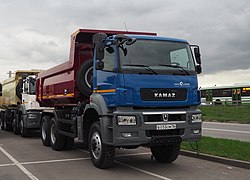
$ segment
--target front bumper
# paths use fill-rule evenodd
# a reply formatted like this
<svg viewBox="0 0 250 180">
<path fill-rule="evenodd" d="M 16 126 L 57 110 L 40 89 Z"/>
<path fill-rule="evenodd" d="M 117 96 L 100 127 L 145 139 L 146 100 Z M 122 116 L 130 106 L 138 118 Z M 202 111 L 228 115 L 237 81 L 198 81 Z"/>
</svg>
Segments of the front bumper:
<svg viewBox="0 0 250 180">
<path fill-rule="evenodd" d="M 39 111 L 35 111 L 31 112 L 27 112 L 27 114 L 23 115 L 24 123 L 24 127 L 30 129 L 36 129 L 40 128 L 41 114 L 41 112 Z"/>
<path fill-rule="evenodd" d="M 193 114 L 199 114 L 202 112 L 198 109 L 192 110 L 188 109 L 186 110 L 163 110 L 159 111 L 145 110 L 142 111 L 138 110 L 131 112 L 122 110 L 117 111 L 113 112 L 110 116 L 103 117 L 101 121 L 103 140 L 104 143 L 116 146 L 117 147 L 131 146 L 146 145 L 150 145 L 154 139 L 161 138 L 169 139 L 172 137 L 180 137 L 184 141 L 196 141 L 200 140 L 201 136 L 201 130 L 202 122 L 198 121 L 192 122 L 191 118 Z M 119 126 L 117 123 L 117 116 L 136 116 L 137 124 L 134 126 Z M 168 120 L 163 121 L 163 115 L 169 115 Z"/>
</svg>

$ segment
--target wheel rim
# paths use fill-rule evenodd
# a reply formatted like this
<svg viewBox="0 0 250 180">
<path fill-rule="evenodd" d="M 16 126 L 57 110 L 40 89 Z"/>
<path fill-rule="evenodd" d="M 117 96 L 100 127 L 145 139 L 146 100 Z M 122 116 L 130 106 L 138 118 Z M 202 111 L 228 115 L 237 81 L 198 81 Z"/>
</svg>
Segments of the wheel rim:
<svg viewBox="0 0 250 180">
<path fill-rule="evenodd" d="M 84 77 L 86 83 L 89 88 L 91 88 L 93 76 L 92 71 L 93 71 L 93 67 L 91 67 L 86 71 L 85 75 L 85 79 Z"/>
<path fill-rule="evenodd" d="M 94 132 L 91 138 L 91 151 L 95 159 L 99 159 L 101 157 L 102 145 L 101 138 L 99 134 L 100 133 Z"/>
<path fill-rule="evenodd" d="M 46 123 L 44 121 L 42 124 L 42 137 L 44 141 L 46 138 Z"/>
<path fill-rule="evenodd" d="M 54 145 L 56 140 L 55 131 L 55 126 L 53 123 L 51 126 L 51 141 Z"/>
</svg>

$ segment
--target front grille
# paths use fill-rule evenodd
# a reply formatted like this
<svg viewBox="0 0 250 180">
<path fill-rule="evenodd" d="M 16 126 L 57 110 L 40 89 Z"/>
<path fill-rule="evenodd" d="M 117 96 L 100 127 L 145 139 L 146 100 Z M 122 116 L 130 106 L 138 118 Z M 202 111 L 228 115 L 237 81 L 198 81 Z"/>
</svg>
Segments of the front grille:
<svg viewBox="0 0 250 180">
<path fill-rule="evenodd" d="M 146 130 L 145 132 L 147 137 L 158 136 L 170 136 L 183 135 L 184 133 L 184 129 L 176 129 L 174 130 Z"/>
<path fill-rule="evenodd" d="M 160 122 L 164 121 L 163 119 L 163 115 L 161 114 L 156 114 L 152 115 L 146 115 L 142 116 L 144 117 L 144 122 Z M 166 121 L 185 121 L 186 119 L 186 114 L 168 114 L 168 120 Z"/>
<path fill-rule="evenodd" d="M 157 89 L 147 89 L 145 88 L 140 90 L 141 95 L 141 99 L 144 101 L 185 101 L 187 98 L 187 89 L 161 89 L 163 88 Z"/>
</svg>

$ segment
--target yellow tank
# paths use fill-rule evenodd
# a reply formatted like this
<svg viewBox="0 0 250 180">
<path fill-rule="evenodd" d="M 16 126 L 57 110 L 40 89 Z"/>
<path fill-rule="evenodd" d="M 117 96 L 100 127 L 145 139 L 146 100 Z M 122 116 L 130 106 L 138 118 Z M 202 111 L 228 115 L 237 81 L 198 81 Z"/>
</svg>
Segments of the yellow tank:
<svg viewBox="0 0 250 180">
<path fill-rule="evenodd" d="M 18 70 L 13 74 L 15 75 L 3 81 L 2 82 L 2 95 L 0 98 L 0 108 L 6 109 L 8 106 L 15 106 L 20 104 L 21 102 L 21 96 L 22 80 L 23 76 L 34 75 L 39 74 L 37 73 L 42 72 L 39 70 Z"/>
</svg>

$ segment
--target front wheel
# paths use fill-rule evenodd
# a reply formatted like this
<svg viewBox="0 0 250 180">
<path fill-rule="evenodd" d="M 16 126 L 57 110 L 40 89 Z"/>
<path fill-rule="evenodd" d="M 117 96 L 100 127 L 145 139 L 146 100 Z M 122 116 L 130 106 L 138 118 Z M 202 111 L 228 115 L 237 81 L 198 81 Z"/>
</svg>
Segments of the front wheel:
<svg viewBox="0 0 250 180">
<path fill-rule="evenodd" d="M 95 166 L 99 168 L 104 169 L 108 168 L 112 166 L 115 154 L 115 147 L 110 145 L 104 144 L 102 142 L 101 130 L 99 122 L 94 122 L 91 127 L 90 129 L 89 138 L 89 146 L 90 154 L 92 161 Z"/>
<path fill-rule="evenodd" d="M 180 145 L 179 143 L 177 144 L 168 145 L 162 146 L 154 146 L 150 147 L 152 154 L 157 161 L 163 163 L 170 163 L 176 160 L 179 154 L 180 150 Z"/>
</svg>

